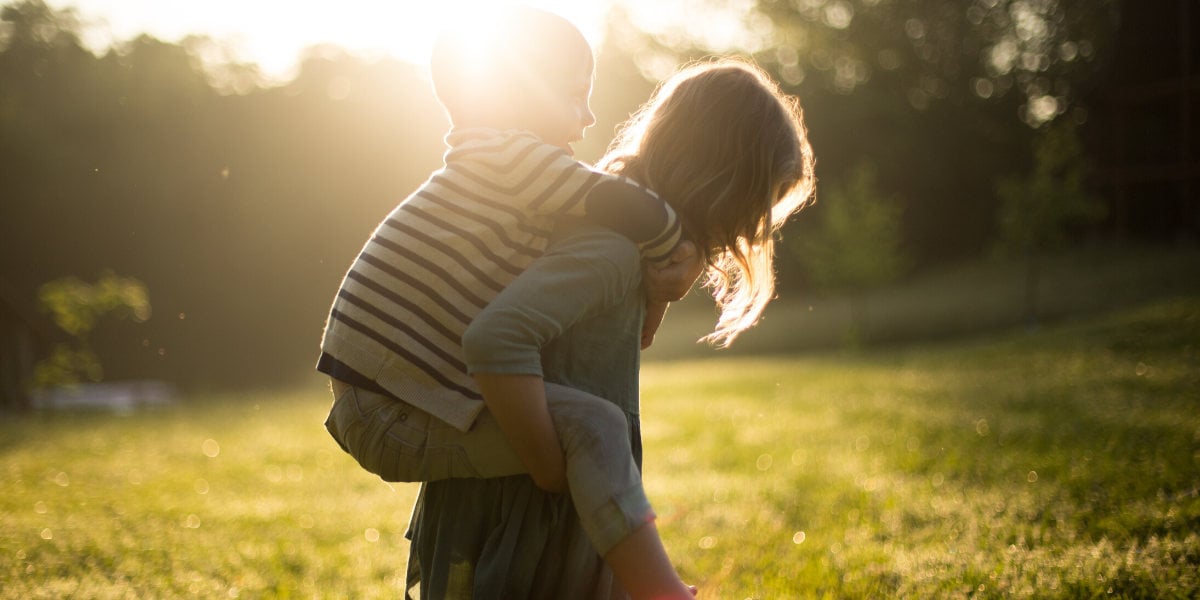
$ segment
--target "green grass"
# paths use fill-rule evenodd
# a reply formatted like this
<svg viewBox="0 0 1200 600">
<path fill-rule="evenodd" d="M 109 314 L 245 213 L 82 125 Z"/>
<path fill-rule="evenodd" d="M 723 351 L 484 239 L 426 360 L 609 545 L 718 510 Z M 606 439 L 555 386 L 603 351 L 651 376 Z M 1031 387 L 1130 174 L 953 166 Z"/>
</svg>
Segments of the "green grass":
<svg viewBox="0 0 1200 600">
<path fill-rule="evenodd" d="M 647 486 L 672 556 L 705 598 L 1056 597 L 1190 598 L 1200 593 L 1200 299 L 1190 295 L 1043 329 L 976 340 L 836 356 L 767 356 L 651 363 L 642 371 Z M 0 424 L 0 598 L 271 597 L 397 597 L 408 550 L 403 534 L 416 487 L 390 488 L 366 475 L 334 447 L 320 426 L 328 399 L 316 390 L 293 394 L 263 393 L 194 400 L 181 406 L 118 417 L 100 413 L 36 414 Z"/>
<path fill-rule="evenodd" d="M 867 346 L 903 344 L 933 339 L 951 339 L 990 334 L 1016 327 L 1027 327 L 1025 291 L 1025 263 L 1018 261 L 972 260 L 920 271 L 890 286 L 869 291 L 853 299 L 840 295 L 823 295 L 799 281 L 781 287 L 780 300 L 767 307 L 760 325 L 748 331 L 728 350 L 716 351 L 694 341 L 711 330 L 716 320 L 712 303 L 703 292 L 695 292 L 674 306 L 646 357 L 649 361 L 673 359 L 821 351 L 843 347 L 851 324 L 851 305 L 859 307 L 859 336 Z M 1037 297 L 1038 315 L 1042 326 L 1073 318 L 1129 308 L 1164 297 L 1200 295 L 1200 247 L 1194 245 L 1100 246 L 1071 249 L 1045 256 L 1040 262 L 1042 274 Z"/>
<path fill-rule="evenodd" d="M 98 413 L 47 414 L 5 423 L 0 429 L 0 465 L 4 489 L 0 502 L 0 598 L 184 598 L 395 597 L 402 586 L 408 547 L 403 535 L 416 490 L 413 486 L 390 487 L 367 476 L 333 444 L 321 425 L 328 402 L 315 382 L 312 391 L 301 394 L 258 394 L 202 399 L 181 406 L 121 416 Z"/>
</svg>

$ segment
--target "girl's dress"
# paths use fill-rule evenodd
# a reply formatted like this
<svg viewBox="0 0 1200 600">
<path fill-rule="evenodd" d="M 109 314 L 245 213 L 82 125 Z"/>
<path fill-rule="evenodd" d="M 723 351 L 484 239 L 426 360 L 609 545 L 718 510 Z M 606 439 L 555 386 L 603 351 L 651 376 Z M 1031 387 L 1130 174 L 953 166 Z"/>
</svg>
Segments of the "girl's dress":
<svg viewBox="0 0 1200 600">
<path fill-rule="evenodd" d="M 605 599 L 626 597 L 584 533 L 569 496 L 542 492 L 527 475 L 488 479 L 453 479 L 423 484 L 409 527 L 411 544 L 407 584 L 407 598 L 488 600 L 554 598 Z M 625 412 L 630 430 L 631 450 L 640 468 L 641 446 L 638 398 L 639 340 L 644 303 L 641 287 L 641 262 L 635 246 L 619 235 L 590 225 L 566 228 L 555 238 L 546 254 L 517 279 L 497 302 L 507 302 L 518 317 L 501 325 L 531 332 L 530 339 L 552 338 L 540 351 L 544 379 L 580 389 L 614 402 Z M 521 356 L 538 356 L 525 350 Z"/>
</svg>

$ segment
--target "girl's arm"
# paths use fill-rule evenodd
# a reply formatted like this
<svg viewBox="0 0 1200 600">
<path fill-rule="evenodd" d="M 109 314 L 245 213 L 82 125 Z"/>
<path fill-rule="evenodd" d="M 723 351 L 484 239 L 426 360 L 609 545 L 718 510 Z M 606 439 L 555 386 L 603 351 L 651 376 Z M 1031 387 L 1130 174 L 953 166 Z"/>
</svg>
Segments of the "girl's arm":
<svg viewBox="0 0 1200 600">
<path fill-rule="evenodd" d="M 649 264 L 643 265 L 643 280 L 646 291 L 646 311 L 641 333 L 641 349 L 647 349 L 652 343 L 657 330 L 665 316 L 669 303 L 683 298 L 694 285 L 706 266 L 694 244 L 687 240 L 682 240 L 669 257 L 669 264 L 664 267 Z"/>
<path fill-rule="evenodd" d="M 593 227 L 555 244 L 493 300 L 473 321 L 464 334 L 462 342 L 469 371 L 479 385 L 486 404 L 538 486 L 549 491 L 560 491 L 565 485 L 565 465 L 563 453 L 546 405 L 541 366 L 541 347 L 578 321 L 619 302 L 635 291 L 639 281 L 640 259 L 634 245 L 616 234 Z"/>
<path fill-rule="evenodd" d="M 544 381 L 540 375 L 512 375 L 489 373 L 476 373 L 474 377 L 489 409 L 519 458 L 525 466 L 538 487 L 549 492 L 562 493 L 567 489 L 564 455 L 546 404 Z"/>
</svg>

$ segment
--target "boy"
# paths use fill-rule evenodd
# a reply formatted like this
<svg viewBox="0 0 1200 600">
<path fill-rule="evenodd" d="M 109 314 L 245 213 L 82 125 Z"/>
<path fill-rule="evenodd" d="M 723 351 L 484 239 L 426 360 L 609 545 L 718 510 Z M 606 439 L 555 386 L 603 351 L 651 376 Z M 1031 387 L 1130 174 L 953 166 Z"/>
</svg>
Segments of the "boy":
<svg viewBox="0 0 1200 600">
<path fill-rule="evenodd" d="M 568 413 L 606 435 L 628 433 L 624 415 L 610 403 L 565 387 L 542 383 L 540 376 L 469 372 L 462 346 L 463 334 L 475 315 L 544 250 L 556 219 L 578 215 L 615 229 L 638 244 L 647 260 L 668 264 L 681 232 L 673 212 L 652 194 L 623 180 L 591 170 L 570 157 L 570 147 L 594 121 L 589 104 L 593 64 L 590 47 L 576 29 L 558 16 L 522 7 L 495 16 L 485 29 L 463 28 L 440 37 L 431 64 L 435 90 L 452 123 L 444 166 L 386 217 L 365 246 L 343 280 L 327 322 L 318 369 L 332 378 L 335 401 L 326 425 L 332 435 L 363 467 L 389 481 L 429 481 L 449 477 L 495 477 L 528 471 L 538 486 L 550 491 L 570 491 L 589 536 L 627 589 L 686 594 L 652 527 L 645 526 L 653 516 L 625 443 L 625 456 L 589 457 L 584 468 L 564 457 L 563 446 L 553 418 Z M 680 298 L 700 272 L 694 256 L 670 268 L 660 289 L 649 294 L 660 310 L 651 309 L 648 328 L 656 327 L 665 301 Z"/>
</svg>

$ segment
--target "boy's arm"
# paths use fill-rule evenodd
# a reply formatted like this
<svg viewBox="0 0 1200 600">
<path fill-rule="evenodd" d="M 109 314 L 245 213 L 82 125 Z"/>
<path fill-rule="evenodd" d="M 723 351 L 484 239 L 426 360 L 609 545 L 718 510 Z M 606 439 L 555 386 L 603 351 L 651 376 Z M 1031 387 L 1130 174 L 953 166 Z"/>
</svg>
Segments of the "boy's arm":
<svg viewBox="0 0 1200 600">
<path fill-rule="evenodd" d="M 564 455 L 546 404 L 544 381 L 542 377 L 535 375 L 476 373 L 474 377 L 485 399 L 486 404 L 521 461 L 539 488 L 550 492 L 561 493 L 567 490 Z"/>
<path fill-rule="evenodd" d="M 584 201 L 586 216 L 589 220 L 618 232 L 637 244 L 643 258 L 652 263 L 664 267 L 670 264 L 670 256 L 681 240 L 681 227 L 677 215 L 669 205 L 650 190 L 621 177 L 603 180 L 594 186 Z"/>
<path fill-rule="evenodd" d="M 643 257 L 657 264 L 668 265 L 670 254 L 681 238 L 681 228 L 676 212 L 654 193 L 626 178 L 597 171 L 576 160 L 561 150 L 530 137 L 520 141 L 532 147 L 514 146 L 510 151 L 520 158 L 512 163 L 506 178 L 519 188 L 514 195 L 518 209 L 532 214 L 554 218 L 565 216 L 580 217 L 613 230 L 637 244 Z"/>
</svg>

